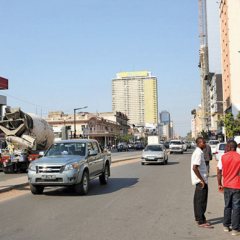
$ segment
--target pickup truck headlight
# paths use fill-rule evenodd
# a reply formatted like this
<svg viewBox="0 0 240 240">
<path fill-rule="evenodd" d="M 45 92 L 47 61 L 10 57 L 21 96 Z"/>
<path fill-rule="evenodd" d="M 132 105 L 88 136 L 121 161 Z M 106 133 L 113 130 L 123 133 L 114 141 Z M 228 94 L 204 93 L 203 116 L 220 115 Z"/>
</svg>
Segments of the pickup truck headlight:
<svg viewBox="0 0 240 240">
<path fill-rule="evenodd" d="M 36 171 L 36 165 L 34 164 L 30 164 L 29 167 L 30 170 L 32 171 Z"/>
<path fill-rule="evenodd" d="M 65 171 L 72 170 L 77 168 L 78 164 L 76 161 L 75 163 L 73 163 L 65 165 L 64 170 Z"/>
</svg>

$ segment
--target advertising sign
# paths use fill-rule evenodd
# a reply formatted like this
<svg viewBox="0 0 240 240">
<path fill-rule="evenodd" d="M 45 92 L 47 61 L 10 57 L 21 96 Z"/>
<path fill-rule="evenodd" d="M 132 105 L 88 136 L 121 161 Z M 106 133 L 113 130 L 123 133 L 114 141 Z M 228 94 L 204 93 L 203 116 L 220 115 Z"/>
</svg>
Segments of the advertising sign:
<svg viewBox="0 0 240 240">
<path fill-rule="evenodd" d="M 143 76 L 147 76 L 148 74 L 148 72 L 146 71 L 138 71 L 134 72 L 122 72 L 120 73 L 120 77 L 124 78 L 125 77 L 134 77 Z"/>
</svg>

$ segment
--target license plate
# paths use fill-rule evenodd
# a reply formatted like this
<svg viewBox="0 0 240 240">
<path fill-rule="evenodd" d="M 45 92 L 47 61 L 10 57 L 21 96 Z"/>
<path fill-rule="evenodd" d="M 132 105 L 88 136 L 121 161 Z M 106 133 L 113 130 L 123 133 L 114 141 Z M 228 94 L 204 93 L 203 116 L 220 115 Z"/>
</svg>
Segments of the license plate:
<svg viewBox="0 0 240 240">
<path fill-rule="evenodd" d="M 147 158 L 150 160 L 154 160 L 156 158 L 152 157 Z"/>
<path fill-rule="evenodd" d="M 56 176 L 54 175 L 43 175 L 42 174 L 41 179 L 56 179 Z"/>
</svg>

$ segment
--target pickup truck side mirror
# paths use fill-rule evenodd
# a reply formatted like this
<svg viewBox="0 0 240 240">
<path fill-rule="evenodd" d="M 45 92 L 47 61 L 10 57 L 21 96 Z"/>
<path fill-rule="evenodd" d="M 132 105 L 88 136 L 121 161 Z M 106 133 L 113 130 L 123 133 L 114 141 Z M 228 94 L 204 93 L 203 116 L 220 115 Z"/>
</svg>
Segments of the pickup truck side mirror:
<svg viewBox="0 0 240 240">
<path fill-rule="evenodd" d="M 89 156 L 93 156 L 97 155 L 98 152 L 96 150 L 92 150 L 89 152 Z"/>
<path fill-rule="evenodd" d="M 39 153 L 39 157 L 43 157 L 45 153 L 43 152 L 45 151 L 40 151 Z"/>
</svg>

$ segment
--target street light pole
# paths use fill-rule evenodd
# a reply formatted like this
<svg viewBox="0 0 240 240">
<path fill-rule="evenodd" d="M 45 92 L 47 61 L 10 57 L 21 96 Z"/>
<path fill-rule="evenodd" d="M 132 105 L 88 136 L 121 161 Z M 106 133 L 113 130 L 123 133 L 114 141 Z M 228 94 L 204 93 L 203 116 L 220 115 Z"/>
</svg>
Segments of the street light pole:
<svg viewBox="0 0 240 240">
<path fill-rule="evenodd" d="M 74 111 L 74 136 L 76 139 L 76 110 L 78 110 L 87 108 L 87 106 L 80 108 L 75 108 Z"/>
</svg>

